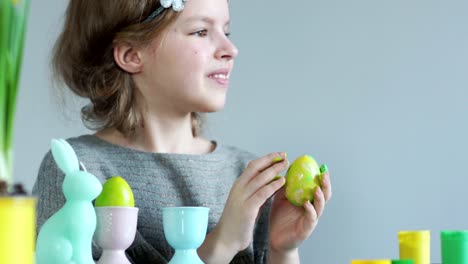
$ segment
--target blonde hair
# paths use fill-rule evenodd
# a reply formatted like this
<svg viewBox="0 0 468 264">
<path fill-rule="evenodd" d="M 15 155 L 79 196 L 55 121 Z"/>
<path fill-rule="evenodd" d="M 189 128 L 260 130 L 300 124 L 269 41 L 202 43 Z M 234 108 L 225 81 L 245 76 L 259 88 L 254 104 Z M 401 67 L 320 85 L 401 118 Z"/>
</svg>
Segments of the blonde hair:
<svg viewBox="0 0 468 264">
<path fill-rule="evenodd" d="M 136 87 L 131 74 L 121 69 L 114 61 L 113 48 L 117 45 L 126 43 L 135 46 L 142 46 L 147 45 L 154 39 L 162 34 L 173 21 L 177 18 L 179 13 L 169 8 L 147 23 L 141 22 L 160 6 L 160 0 L 70 0 L 67 10 L 63 30 L 54 46 L 52 62 L 53 74 L 58 81 L 64 83 L 78 96 L 89 99 L 90 103 L 81 109 L 81 115 L 83 122 L 89 129 L 98 130 L 106 128 L 114 128 L 126 135 L 131 134 L 137 126 L 143 126 L 144 119 L 136 106 Z M 195 137 L 200 133 L 202 122 L 202 116 L 198 113 L 192 113 L 192 131 Z"/>
</svg>

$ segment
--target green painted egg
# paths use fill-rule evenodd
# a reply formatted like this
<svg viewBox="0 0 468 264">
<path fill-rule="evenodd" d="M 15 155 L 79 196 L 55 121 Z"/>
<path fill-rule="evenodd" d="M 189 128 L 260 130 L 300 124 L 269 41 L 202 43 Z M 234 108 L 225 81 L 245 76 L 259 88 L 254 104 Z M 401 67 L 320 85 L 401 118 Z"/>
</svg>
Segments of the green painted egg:
<svg viewBox="0 0 468 264">
<path fill-rule="evenodd" d="M 96 198 L 95 203 L 95 207 L 115 206 L 128 207 L 134 207 L 134 198 L 133 193 L 130 187 L 126 181 L 122 177 L 118 176 L 114 176 L 106 181 L 103 185 L 102 193 Z"/>
<path fill-rule="evenodd" d="M 293 204 L 297 206 L 303 206 L 306 200 L 313 201 L 315 187 L 320 186 L 320 178 L 321 172 L 319 167 L 317 163 L 311 156 L 307 155 L 303 155 L 298 158 L 291 164 L 286 173 L 285 195 L 288 200 Z"/>
</svg>

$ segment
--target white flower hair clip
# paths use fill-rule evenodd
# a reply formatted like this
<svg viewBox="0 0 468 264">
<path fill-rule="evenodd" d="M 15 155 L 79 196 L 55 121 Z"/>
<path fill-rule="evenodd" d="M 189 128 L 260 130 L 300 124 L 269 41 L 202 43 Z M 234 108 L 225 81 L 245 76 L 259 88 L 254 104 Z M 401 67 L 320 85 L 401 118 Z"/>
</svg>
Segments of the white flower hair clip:
<svg viewBox="0 0 468 264">
<path fill-rule="evenodd" d="M 165 8 L 168 8 L 172 6 L 173 10 L 178 12 L 183 10 L 184 6 L 184 2 L 188 1 L 186 0 L 160 0 L 161 5 Z"/>
<path fill-rule="evenodd" d="M 184 2 L 188 1 L 186 0 L 160 0 L 161 6 L 159 7 L 153 12 L 145 19 L 144 18 L 143 23 L 145 23 L 149 22 L 159 15 L 160 14 L 166 9 L 172 7 L 173 10 L 177 12 L 179 12 L 183 10 L 184 8 Z"/>
</svg>

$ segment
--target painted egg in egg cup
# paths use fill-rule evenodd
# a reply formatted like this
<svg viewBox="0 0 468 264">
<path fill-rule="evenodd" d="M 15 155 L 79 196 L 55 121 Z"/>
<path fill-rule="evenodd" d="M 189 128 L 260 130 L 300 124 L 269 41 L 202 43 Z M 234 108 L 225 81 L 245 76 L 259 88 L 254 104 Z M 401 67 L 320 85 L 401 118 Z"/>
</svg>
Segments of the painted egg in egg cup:
<svg viewBox="0 0 468 264">
<path fill-rule="evenodd" d="M 96 228 L 94 235 L 94 240 L 98 246 L 102 248 L 103 252 L 97 264 L 130 264 L 125 254 L 125 250 L 134 242 L 137 226 L 138 212 L 138 208 L 134 207 L 134 200 L 133 193 L 129 185 L 123 178 L 117 176 L 111 178 L 104 183 L 102 192 L 97 198 L 95 202 L 95 209 L 97 221 Z"/>
</svg>

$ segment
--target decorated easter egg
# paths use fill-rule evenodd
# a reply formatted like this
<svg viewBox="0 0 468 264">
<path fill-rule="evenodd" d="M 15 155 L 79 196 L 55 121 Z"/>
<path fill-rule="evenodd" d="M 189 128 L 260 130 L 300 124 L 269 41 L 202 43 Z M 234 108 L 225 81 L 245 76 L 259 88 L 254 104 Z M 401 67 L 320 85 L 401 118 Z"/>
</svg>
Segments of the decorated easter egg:
<svg viewBox="0 0 468 264">
<path fill-rule="evenodd" d="M 293 204 L 297 206 L 302 206 L 308 200 L 312 202 L 313 200 L 315 188 L 320 185 L 321 176 L 321 171 L 317 163 L 311 156 L 307 155 L 303 155 L 298 158 L 291 164 L 286 173 L 285 195 L 288 200 Z"/>
<path fill-rule="evenodd" d="M 118 176 L 114 176 L 106 181 L 103 185 L 102 193 L 96 198 L 95 205 L 96 207 L 113 206 L 130 207 L 134 207 L 134 198 L 133 193 L 130 187 L 126 181 L 122 177 Z"/>
</svg>

